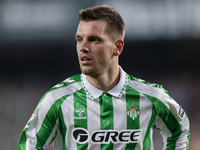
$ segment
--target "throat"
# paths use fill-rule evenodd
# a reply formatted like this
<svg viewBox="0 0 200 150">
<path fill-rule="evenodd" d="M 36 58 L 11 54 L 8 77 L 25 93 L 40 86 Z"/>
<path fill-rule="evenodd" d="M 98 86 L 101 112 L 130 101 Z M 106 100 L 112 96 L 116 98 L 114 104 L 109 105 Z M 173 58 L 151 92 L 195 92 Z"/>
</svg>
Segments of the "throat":
<svg viewBox="0 0 200 150">
<path fill-rule="evenodd" d="M 120 79 L 120 73 L 118 73 L 114 76 L 115 75 L 109 76 L 103 76 L 95 77 L 87 76 L 86 74 L 86 77 L 89 83 L 98 89 L 102 91 L 108 92 L 109 91 L 115 87 L 118 83 Z"/>
</svg>

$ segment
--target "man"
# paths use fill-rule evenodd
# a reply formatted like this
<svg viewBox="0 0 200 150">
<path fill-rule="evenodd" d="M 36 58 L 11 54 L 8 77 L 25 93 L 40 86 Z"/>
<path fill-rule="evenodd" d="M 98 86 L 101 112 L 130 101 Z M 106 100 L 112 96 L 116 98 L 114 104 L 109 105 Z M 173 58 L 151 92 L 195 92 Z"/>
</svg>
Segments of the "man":
<svg viewBox="0 0 200 150">
<path fill-rule="evenodd" d="M 31 118 L 28 122 L 21 135 L 18 148 L 20 150 L 47 149 L 47 147 L 53 140 L 55 150 L 76 150 L 74 149 L 84 150 L 88 149 L 93 150 L 153 150 L 152 127 L 158 128 L 163 137 L 164 145 L 163 149 L 172 150 L 184 150 L 188 149 L 189 139 L 189 121 L 187 115 L 182 109 L 167 93 L 160 85 L 155 84 L 151 84 L 127 74 L 123 70 L 118 64 L 118 57 L 123 52 L 125 29 L 123 20 L 119 14 L 114 8 L 103 5 L 80 11 L 78 17 L 80 21 L 75 37 L 77 42 L 77 49 L 78 57 L 82 74 L 73 76 L 55 86 L 46 93 L 41 100 L 35 110 Z"/>
</svg>

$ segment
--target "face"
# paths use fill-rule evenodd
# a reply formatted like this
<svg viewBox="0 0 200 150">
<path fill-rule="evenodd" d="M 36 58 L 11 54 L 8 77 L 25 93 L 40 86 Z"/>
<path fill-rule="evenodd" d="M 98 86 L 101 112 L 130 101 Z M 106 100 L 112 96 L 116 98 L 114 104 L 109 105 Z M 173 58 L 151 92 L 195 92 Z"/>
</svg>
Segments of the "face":
<svg viewBox="0 0 200 150">
<path fill-rule="evenodd" d="M 106 22 L 99 20 L 97 21 L 81 21 L 79 24 L 76 35 L 77 47 L 77 51 L 81 70 L 83 73 L 92 77 L 96 77 L 100 75 L 109 71 L 112 67 L 115 62 L 114 59 L 114 52 L 116 48 L 114 40 L 113 42 L 106 32 Z"/>
</svg>

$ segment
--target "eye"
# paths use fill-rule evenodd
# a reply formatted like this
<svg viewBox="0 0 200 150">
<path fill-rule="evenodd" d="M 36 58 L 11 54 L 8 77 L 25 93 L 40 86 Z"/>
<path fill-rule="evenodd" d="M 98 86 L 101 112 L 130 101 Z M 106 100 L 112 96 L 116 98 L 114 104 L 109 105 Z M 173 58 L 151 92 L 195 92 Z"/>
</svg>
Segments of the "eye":
<svg viewBox="0 0 200 150">
<path fill-rule="evenodd" d="M 98 41 L 98 39 L 96 38 L 92 38 L 91 41 L 94 42 Z"/>
<path fill-rule="evenodd" d="M 91 36 L 93 37 L 89 37 L 88 40 L 88 41 L 93 42 L 97 42 L 101 40 L 97 37 Z"/>
<path fill-rule="evenodd" d="M 77 43 L 80 43 L 82 40 L 82 38 L 78 37 L 76 39 Z"/>
</svg>

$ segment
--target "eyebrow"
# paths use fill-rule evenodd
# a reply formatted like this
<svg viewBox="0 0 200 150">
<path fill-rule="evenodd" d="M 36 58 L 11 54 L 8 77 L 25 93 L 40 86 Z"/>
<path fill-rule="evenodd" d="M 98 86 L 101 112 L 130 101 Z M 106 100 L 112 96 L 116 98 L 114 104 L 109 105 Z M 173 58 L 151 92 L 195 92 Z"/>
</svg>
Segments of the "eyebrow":
<svg viewBox="0 0 200 150">
<path fill-rule="evenodd" d="M 99 36 L 92 35 L 88 37 L 88 39 L 97 38 L 95 39 L 101 40 L 103 39 Z"/>
<path fill-rule="evenodd" d="M 88 39 L 92 38 L 103 39 L 99 36 L 95 35 L 91 35 L 86 38 Z M 75 37 L 76 38 L 82 38 L 80 35 L 76 34 Z"/>
</svg>

